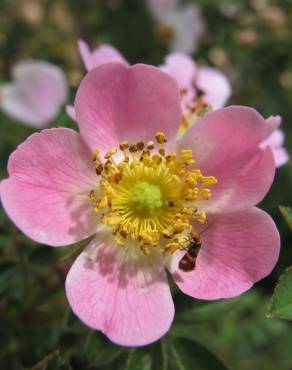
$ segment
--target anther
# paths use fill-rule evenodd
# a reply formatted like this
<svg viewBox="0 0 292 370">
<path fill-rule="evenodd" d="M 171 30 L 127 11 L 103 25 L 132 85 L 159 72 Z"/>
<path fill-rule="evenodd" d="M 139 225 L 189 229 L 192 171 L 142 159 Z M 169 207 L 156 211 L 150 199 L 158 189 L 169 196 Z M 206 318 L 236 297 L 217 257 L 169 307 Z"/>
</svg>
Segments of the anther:
<svg viewBox="0 0 292 370">
<path fill-rule="evenodd" d="M 105 159 L 109 159 L 110 158 L 115 154 L 117 153 L 117 148 L 112 148 L 111 150 L 107 152 L 104 156 Z"/>
<path fill-rule="evenodd" d="M 92 160 L 95 161 L 96 161 L 100 152 L 99 148 L 98 150 L 97 148 L 92 154 Z"/>
<path fill-rule="evenodd" d="M 127 162 L 125 161 L 121 162 L 117 165 L 118 170 L 122 172 L 123 172 L 123 171 L 127 165 Z"/>
<path fill-rule="evenodd" d="M 149 255 L 150 253 L 148 246 L 147 246 L 143 244 L 141 244 L 140 247 L 141 250 L 144 255 Z"/>
<path fill-rule="evenodd" d="M 154 154 L 152 157 L 152 161 L 157 165 L 161 163 L 162 159 L 162 157 L 157 154 Z"/>
<path fill-rule="evenodd" d="M 96 167 L 95 170 L 97 175 L 100 175 L 101 174 L 103 170 L 103 166 L 101 162 L 97 162 L 99 163 L 96 163 Z"/>
<path fill-rule="evenodd" d="M 110 170 L 108 169 L 112 168 L 112 163 L 109 159 L 105 162 L 104 167 L 104 169 L 106 170 Z"/>
<path fill-rule="evenodd" d="M 158 149 L 160 150 L 158 151 L 161 156 L 165 156 L 165 148 L 162 147 Z"/>
<path fill-rule="evenodd" d="M 154 142 L 153 141 L 149 141 L 146 146 L 147 149 L 150 150 L 154 149 Z"/>
<path fill-rule="evenodd" d="M 124 151 L 125 150 L 129 148 L 129 143 L 126 141 L 122 142 L 121 142 L 119 146 L 120 150 Z"/>
<path fill-rule="evenodd" d="M 156 139 L 159 144 L 162 144 L 167 142 L 167 140 L 166 135 L 162 132 L 157 132 L 155 136 Z"/>
<path fill-rule="evenodd" d="M 143 142 L 139 142 L 135 145 L 137 145 L 137 149 L 140 151 L 142 151 L 144 149 L 145 145 Z"/>
<path fill-rule="evenodd" d="M 89 194 L 89 199 L 92 201 L 96 201 L 96 196 L 94 190 L 91 190 Z"/>
<path fill-rule="evenodd" d="M 129 151 L 132 153 L 136 153 L 138 150 L 137 144 L 131 144 L 129 147 Z"/>
</svg>

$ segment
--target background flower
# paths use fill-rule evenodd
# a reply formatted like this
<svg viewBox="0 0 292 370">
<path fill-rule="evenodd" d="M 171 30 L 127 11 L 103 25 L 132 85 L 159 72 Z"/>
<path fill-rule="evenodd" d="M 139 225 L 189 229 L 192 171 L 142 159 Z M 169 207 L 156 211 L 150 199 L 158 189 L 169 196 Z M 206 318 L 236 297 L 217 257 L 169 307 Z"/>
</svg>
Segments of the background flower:
<svg viewBox="0 0 292 370">
<path fill-rule="evenodd" d="M 43 61 L 22 61 L 13 67 L 12 72 L 13 82 L 0 86 L 0 108 L 8 115 L 20 121 L 29 126 L 40 128 L 44 127 L 58 115 L 61 104 L 64 104 L 67 98 L 67 85 L 64 74 L 60 68 L 50 63 Z"/>
<path fill-rule="evenodd" d="M 169 74 L 176 79 L 181 90 L 187 90 L 182 96 L 182 106 L 183 110 L 188 110 L 188 104 L 190 107 L 193 103 L 193 99 L 197 96 L 199 92 L 203 94 L 204 101 L 208 104 L 210 104 L 213 109 L 217 109 L 223 107 L 231 95 L 231 86 L 227 77 L 220 71 L 210 67 L 198 67 L 189 55 L 182 53 L 173 53 L 165 56 L 165 63 L 158 68 Z M 99 65 L 105 62 L 114 61 L 119 61 L 127 65 L 129 64 L 122 55 L 113 46 L 107 45 L 101 45 L 91 51 L 85 41 L 81 40 L 78 43 L 80 55 L 87 70 L 90 70 Z"/>
<path fill-rule="evenodd" d="M 169 44 L 170 49 L 174 51 L 180 51 L 190 53 L 196 51 L 200 40 L 205 30 L 205 23 L 202 17 L 200 9 L 197 5 L 191 4 L 182 5 L 178 0 L 148 0 L 148 6 L 150 11 L 158 23 L 157 32 L 158 36 L 164 41 Z"/>
</svg>

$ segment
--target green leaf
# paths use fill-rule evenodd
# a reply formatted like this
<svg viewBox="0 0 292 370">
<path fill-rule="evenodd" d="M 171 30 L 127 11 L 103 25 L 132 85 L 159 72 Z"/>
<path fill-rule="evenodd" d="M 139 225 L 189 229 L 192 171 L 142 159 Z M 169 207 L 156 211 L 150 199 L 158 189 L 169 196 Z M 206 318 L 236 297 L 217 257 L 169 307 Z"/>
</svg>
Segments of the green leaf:
<svg viewBox="0 0 292 370">
<path fill-rule="evenodd" d="M 290 266 L 280 277 L 279 281 L 274 291 L 270 304 L 268 318 L 278 318 L 292 320 L 292 266 Z"/>
<path fill-rule="evenodd" d="M 152 368 L 152 364 L 151 353 L 145 349 L 132 349 L 129 354 L 129 356 L 126 365 L 125 370 L 138 370 L 136 369 L 143 370 L 151 370 Z"/>
<path fill-rule="evenodd" d="M 239 307 L 240 299 L 231 299 L 227 300 L 223 300 L 212 303 L 202 304 L 204 305 L 183 312 L 177 315 L 176 318 L 177 321 L 192 322 L 200 322 L 215 319 L 220 316 L 225 315 Z"/>
<path fill-rule="evenodd" d="M 280 211 L 283 217 L 291 230 L 292 230 L 292 208 L 287 206 L 279 206 Z"/>
<path fill-rule="evenodd" d="M 112 343 L 101 334 L 97 332 L 91 332 L 86 341 L 84 351 L 84 355 L 88 363 L 94 366 L 99 366 L 111 363 L 113 361 L 124 352 L 123 348 Z"/>
<path fill-rule="evenodd" d="M 66 362 L 63 359 L 60 354 L 59 350 L 57 350 L 45 357 L 32 368 L 30 369 L 33 370 L 72 370 L 71 366 Z"/>
<path fill-rule="evenodd" d="M 174 369 L 179 370 L 227 370 L 227 367 L 211 352 L 208 349 L 197 342 L 187 339 L 172 339 L 169 344 L 171 353 L 174 361 L 175 365 Z"/>
<path fill-rule="evenodd" d="M 168 347 L 167 342 L 165 339 L 161 339 L 160 341 L 155 343 L 152 347 L 152 370 L 167 370 L 169 369 L 168 364 L 169 366 L 168 359 Z"/>
<path fill-rule="evenodd" d="M 4 293 L 3 292 L 11 287 L 11 280 L 14 279 L 15 276 L 17 272 L 16 268 L 17 268 L 15 264 L 13 262 L 3 260 L 5 261 L 1 261 L 0 266 L 0 272 L 1 270 L 0 279 L 0 293 Z"/>
</svg>

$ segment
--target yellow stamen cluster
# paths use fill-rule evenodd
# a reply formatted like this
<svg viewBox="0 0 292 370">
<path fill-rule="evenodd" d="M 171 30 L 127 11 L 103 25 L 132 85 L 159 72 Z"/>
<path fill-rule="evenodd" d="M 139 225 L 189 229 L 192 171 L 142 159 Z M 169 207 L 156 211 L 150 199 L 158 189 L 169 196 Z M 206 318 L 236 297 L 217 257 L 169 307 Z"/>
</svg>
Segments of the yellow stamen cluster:
<svg viewBox="0 0 292 370">
<path fill-rule="evenodd" d="M 122 141 L 118 147 L 124 156 L 117 164 L 114 158 L 119 149 L 114 148 L 104 155 L 105 162 L 101 162 L 98 150 L 93 153 L 93 159 L 100 184 L 98 191 L 92 190 L 89 195 L 94 205 L 94 209 L 102 223 L 111 228 L 117 244 L 121 246 L 125 245 L 127 241 L 137 241 L 144 254 L 149 254 L 151 247 L 159 248 L 162 252 L 172 253 L 178 249 L 186 249 L 191 239 L 195 234 L 194 223 L 204 224 L 206 217 L 205 212 L 196 208 L 196 202 L 201 199 L 208 200 L 211 196 L 211 191 L 209 187 L 217 183 L 216 178 L 203 176 L 200 170 L 194 168 L 195 161 L 192 156 L 192 150 L 188 149 L 181 150 L 179 154 L 175 152 L 167 154 L 165 146 L 167 141 L 165 133 L 157 132 L 156 137 L 158 148 L 151 140 L 147 143 L 139 142 L 133 145 Z"/>
</svg>

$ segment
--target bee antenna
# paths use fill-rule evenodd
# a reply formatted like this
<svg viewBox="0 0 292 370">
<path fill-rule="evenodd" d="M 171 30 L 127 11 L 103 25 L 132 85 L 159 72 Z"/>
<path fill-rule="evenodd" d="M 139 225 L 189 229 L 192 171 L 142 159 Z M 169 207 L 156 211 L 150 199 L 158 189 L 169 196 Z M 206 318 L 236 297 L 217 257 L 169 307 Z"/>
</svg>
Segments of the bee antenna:
<svg viewBox="0 0 292 370">
<path fill-rule="evenodd" d="M 204 230 L 201 231 L 203 232 L 199 233 L 199 237 L 200 236 L 206 232 L 213 224 L 214 226 L 215 221 L 211 222 Z"/>
</svg>

